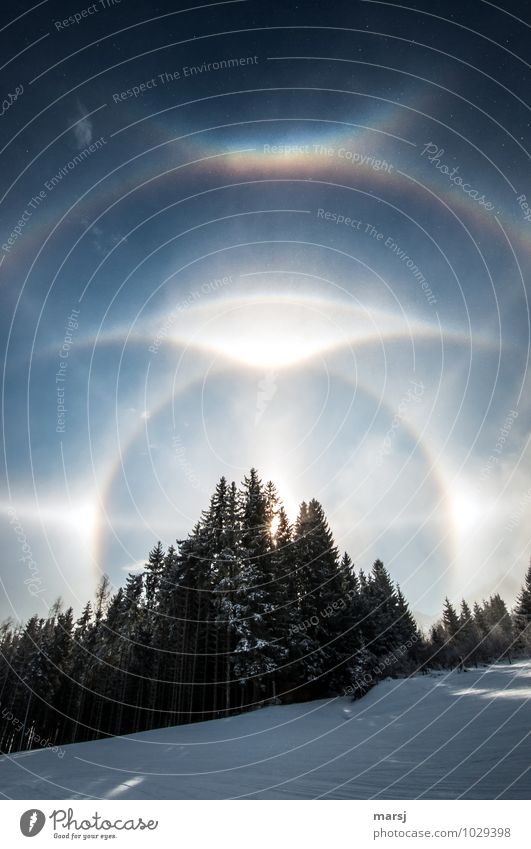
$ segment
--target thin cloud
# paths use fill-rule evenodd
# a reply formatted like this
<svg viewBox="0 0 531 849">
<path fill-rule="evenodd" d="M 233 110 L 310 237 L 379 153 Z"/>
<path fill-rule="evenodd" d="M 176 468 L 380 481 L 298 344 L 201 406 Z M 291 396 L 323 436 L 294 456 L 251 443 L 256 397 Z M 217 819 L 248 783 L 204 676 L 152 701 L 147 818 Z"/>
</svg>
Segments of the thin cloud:
<svg viewBox="0 0 531 849">
<path fill-rule="evenodd" d="M 87 117 L 88 111 L 82 103 L 78 103 L 78 116 L 82 119 L 77 122 L 73 128 L 73 131 L 77 148 L 81 150 L 90 145 L 93 137 L 93 123 L 91 119 Z"/>
</svg>

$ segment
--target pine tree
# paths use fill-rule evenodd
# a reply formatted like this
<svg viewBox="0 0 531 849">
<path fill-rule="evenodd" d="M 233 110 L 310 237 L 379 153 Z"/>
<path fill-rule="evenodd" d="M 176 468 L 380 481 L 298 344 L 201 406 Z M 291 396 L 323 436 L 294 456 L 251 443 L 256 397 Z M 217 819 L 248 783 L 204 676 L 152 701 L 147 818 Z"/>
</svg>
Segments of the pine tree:
<svg viewBox="0 0 531 849">
<path fill-rule="evenodd" d="M 480 635 L 476 625 L 470 608 L 466 601 L 462 599 L 459 618 L 459 630 L 456 639 L 459 652 L 465 662 L 474 663 L 477 667 L 478 653 L 478 647 L 480 640 Z"/>
<path fill-rule="evenodd" d="M 233 630 L 237 640 L 234 649 L 234 674 L 240 680 L 242 704 L 255 702 L 275 695 L 275 674 L 278 667 L 285 660 L 286 654 L 281 638 L 277 616 L 278 606 L 278 591 L 273 566 L 274 544 L 272 524 L 278 505 L 276 491 L 270 483 L 265 491 L 255 469 L 251 469 L 249 475 L 245 477 L 240 495 L 240 528 L 241 562 L 233 593 L 234 605 Z"/>
<path fill-rule="evenodd" d="M 88 644 L 93 618 L 92 603 L 88 601 L 74 626 L 73 643 L 71 655 L 70 680 L 66 685 L 67 693 L 65 697 L 67 705 L 66 711 L 70 721 L 69 726 L 68 738 L 69 742 L 74 742 L 83 734 L 82 727 L 82 719 L 86 697 L 86 687 L 85 683 L 87 676 Z"/>
<path fill-rule="evenodd" d="M 9 742 L 9 750 L 19 751 L 27 748 L 27 735 L 30 730 L 40 718 L 40 711 L 38 698 L 41 688 L 45 683 L 42 673 L 41 665 L 39 661 L 41 639 L 45 621 L 34 614 L 28 621 L 21 633 L 18 643 L 15 661 L 17 671 L 14 690 L 11 702 L 11 710 L 17 722 L 12 727 L 12 732 Z"/>
<path fill-rule="evenodd" d="M 272 617 L 274 621 L 273 638 L 278 643 L 277 656 L 278 665 L 272 680 L 272 696 L 290 698 L 291 689 L 296 683 L 295 669 L 299 655 L 297 650 L 298 642 L 298 628 L 301 621 L 300 606 L 299 581 L 292 527 L 283 506 L 279 503 L 276 518 L 276 527 L 271 555 L 271 582 L 270 597 L 274 610 Z"/>
<path fill-rule="evenodd" d="M 211 682 L 209 669 L 210 629 L 213 625 L 212 590 L 212 571 L 214 560 L 213 546 L 217 537 L 206 520 L 202 520 L 185 542 L 179 543 L 179 579 L 171 640 L 171 647 L 180 661 L 177 694 L 177 712 L 186 721 L 197 721 L 209 717 L 206 701 L 207 689 Z"/>
<path fill-rule="evenodd" d="M 336 669 L 331 679 L 332 686 L 338 693 L 342 690 L 352 692 L 358 697 L 367 691 L 367 681 L 370 681 L 371 655 L 366 646 L 363 628 L 366 612 L 366 601 L 362 594 L 360 582 L 354 570 L 352 560 L 346 551 L 341 560 L 339 569 L 341 584 L 341 602 L 336 618 L 336 624 L 339 635 L 338 648 L 341 652 L 343 661 Z"/>
<path fill-rule="evenodd" d="M 449 655 L 448 641 L 446 631 L 443 624 L 440 622 L 431 627 L 430 631 L 428 651 L 428 656 L 426 662 L 426 666 L 445 667 L 449 666 L 451 662 Z"/>
<path fill-rule="evenodd" d="M 10 754 L 13 728 L 11 722 L 11 717 L 16 680 L 16 664 L 17 652 L 20 634 L 13 626 L 11 620 L 6 620 L 0 627 L 0 702 L 2 706 L 2 712 L 0 716 L 0 753 Z"/>
<path fill-rule="evenodd" d="M 531 651 L 531 562 L 526 574 L 524 584 L 517 598 L 516 604 L 513 615 L 514 626 L 516 633 L 516 645 L 517 649 L 524 653 L 529 654 Z"/>
<path fill-rule="evenodd" d="M 164 565 L 165 553 L 160 540 L 155 547 L 149 552 L 148 561 L 145 568 L 145 588 L 146 604 L 149 611 L 153 610 L 157 594 Z"/>
<path fill-rule="evenodd" d="M 93 739 L 100 735 L 104 702 L 100 694 L 105 685 L 107 669 L 103 669 L 99 656 L 104 634 L 104 619 L 108 607 L 110 594 L 110 583 L 107 576 L 103 574 L 96 588 L 94 610 L 92 618 L 86 629 L 82 644 L 84 655 L 82 678 L 82 686 L 75 735 L 75 740 Z"/>
<path fill-rule="evenodd" d="M 494 594 L 485 605 L 485 611 L 494 652 L 496 660 L 503 658 L 511 659 L 511 655 L 515 641 L 514 624 L 509 612 L 505 603 L 499 594 Z"/>
<path fill-rule="evenodd" d="M 65 611 L 58 610 L 56 620 L 48 647 L 50 698 L 53 709 L 50 713 L 49 724 L 52 744 L 58 739 L 63 738 L 69 726 L 69 722 L 67 714 L 69 689 L 74 639 L 74 625 L 73 610 L 71 606 Z"/>
<path fill-rule="evenodd" d="M 484 637 L 489 633 L 489 629 L 484 609 L 480 606 L 478 602 L 475 602 L 473 606 L 473 611 L 474 621 L 479 632 Z"/>
<path fill-rule="evenodd" d="M 414 644 L 420 640 L 421 636 L 418 626 L 411 611 L 408 603 L 399 586 L 396 586 L 397 610 L 397 634 L 403 646 L 409 643 Z M 409 654 L 415 655 L 414 651 Z"/>
<path fill-rule="evenodd" d="M 294 549 L 298 567 L 298 591 L 300 615 L 300 625 L 293 648 L 300 659 L 299 668 L 300 684 L 311 685 L 310 692 L 315 693 L 325 692 L 332 680 L 337 684 L 339 666 L 344 666 L 345 656 L 339 642 L 342 625 L 339 615 L 346 602 L 343 596 L 343 580 L 338 561 L 338 552 L 333 540 L 332 534 L 322 507 L 318 501 L 314 499 L 307 504 L 302 502 L 295 529 Z M 345 679 L 349 675 L 344 669 Z"/>
<path fill-rule="evenodd" d="M 459 618 L 453 606 L 447 597 L 445 599 L 443 611 L 443 623 L 446 631 L 447 637 L 450 642 L 457 637 L 460 629 Z"/>
<path fill-rule="evenodd" d="M 398 601 L 395 588 L 388 572 L 381 560 L 376 560 L 371 571 L 366 588 L 366 596 L 369 609 L 364 625 L 367 647 L 374 656 L 383 658 L 393 653 L 401 644 L 401 621 L 399 617 Z"/>
</svg>

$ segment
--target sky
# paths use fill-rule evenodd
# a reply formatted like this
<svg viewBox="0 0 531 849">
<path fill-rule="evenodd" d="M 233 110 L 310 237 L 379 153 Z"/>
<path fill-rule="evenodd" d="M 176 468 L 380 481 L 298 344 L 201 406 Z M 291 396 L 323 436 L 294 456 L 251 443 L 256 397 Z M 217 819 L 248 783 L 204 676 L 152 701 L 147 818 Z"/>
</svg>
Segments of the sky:
<svg viewBox="0 0 531 849">
<path fill-rule="evenodd" d="M 512 605 L 529 560 L 529 283 L 531 224 L 529 10 L 520 2 L 414 3 L 232 0 L 214 3 L 63 2 L 3 3 L 0 138 L 0 332 L 2 343 L 2 476 L 0 482 L 0 616 L 18 620 L 46 611 L 59 595 L 78 612 L 104 572 L 116 587 L 142 565 L 157 539 L 167 546 L 191 530 L 221 474 L 239 483 L 251 466 L 276 483 L 292 521 L 303 498 L 321 501 L 339 546 L 365 571 L 380 556 L 423 623 L 438 614 L 445 596 L 480 600 L 497 591 Z"/>
</svg>

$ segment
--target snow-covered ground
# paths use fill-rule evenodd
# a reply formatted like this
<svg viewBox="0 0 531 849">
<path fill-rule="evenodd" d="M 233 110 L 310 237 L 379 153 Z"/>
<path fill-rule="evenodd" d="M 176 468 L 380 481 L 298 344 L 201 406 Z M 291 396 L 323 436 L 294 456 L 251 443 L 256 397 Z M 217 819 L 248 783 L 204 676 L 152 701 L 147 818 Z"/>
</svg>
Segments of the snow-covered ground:
<svg viewBox="0 0 531 849">
<path fill-rule="evenodd" d="M 60 798 L 136 799 L 217 799 L 230 798 L 295 799 L 331 798 L 338 799 L 489 798 L 526 799 L 531 798 L 531 661 L 459 673 L 439 674 L 381 683 L 362 699 L 354 703 L 345 698 L 261 709 L 241 716 L 65 747 L 62 759 L 48 749 L 0 758 L 0 789 L 7 798 L 26 799 Z"/>
</svg>

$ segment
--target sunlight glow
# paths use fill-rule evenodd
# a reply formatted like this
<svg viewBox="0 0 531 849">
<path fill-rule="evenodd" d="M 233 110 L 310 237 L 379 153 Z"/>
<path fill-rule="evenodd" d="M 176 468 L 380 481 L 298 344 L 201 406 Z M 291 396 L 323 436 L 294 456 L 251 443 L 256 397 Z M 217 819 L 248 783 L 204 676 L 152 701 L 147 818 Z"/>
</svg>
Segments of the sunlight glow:
<svg viewBox="0 0 531 849">
<path fill-rule="evenodd" d="M 32 502 L 17 502 L 16 507 L 16 515 L 22 523 L 43 523 L 51 527 L 54 531 L 57 525 L 66 530 L 70 535 L 75 535 L 86 543 L 92 541 L 96 528 L 98 517 L 98 509 L 94 503 L 87 501 L 73 502 L 66 502 L 52 503 L 48 502 L 36 505 Z M 8 505 L 0 505 L 0 511 L 4 512 L 10 509 Z"/>
<path fill-rule="evenodd" d="M 83 537 L 87 539 L 92 539 L 93 533 L 95 528 L 97 517 L 97 512 L 93 504 L 87 502 L 85 503 L 75 504 L 66 511 L 65 515 L 67 520 L 71 527 Z"/>
<path fill-rule="evenodd" d="M 452 496 L 452 501 L 451 510 L 454 526 L 459 532 L 466 533 L 472 530 L 478 523 L 482 516 L 482 508 L 480 502 L 475 494 L 462 491 Z"/>
<path fill-rule="evenodd" d="M 199 330 L 199 337 L 206 347 L 246 366 L 264 369 L 278 369 L 291 366 L 313 357 L 346 341 L 344 333 L 327 315 L 311 309 L 301 309 L 301 304 L 277 303 L 250 304 L 217 315 Z"/>
<path fill-rule="evenodd" d="M 344 322 L 344 314 L 336 305 L 335 309 L 279 296 L 273 299 L 241 299 L 222 309 L 209 307 L 196 309 L 186 316 L 186 323 L 180 323 L 175 329 L 174 339 L 176 343 L 213 352 L 249 368 L 268 369 L 283 369 L 302 362 L 325 352 L 348 344 L 353 328 Z M 366 334 L 369 322 L 366 315 L 363 320 L 358 317 L 357 325 L 360 330 L 363 324 Z"/>
</svg>

